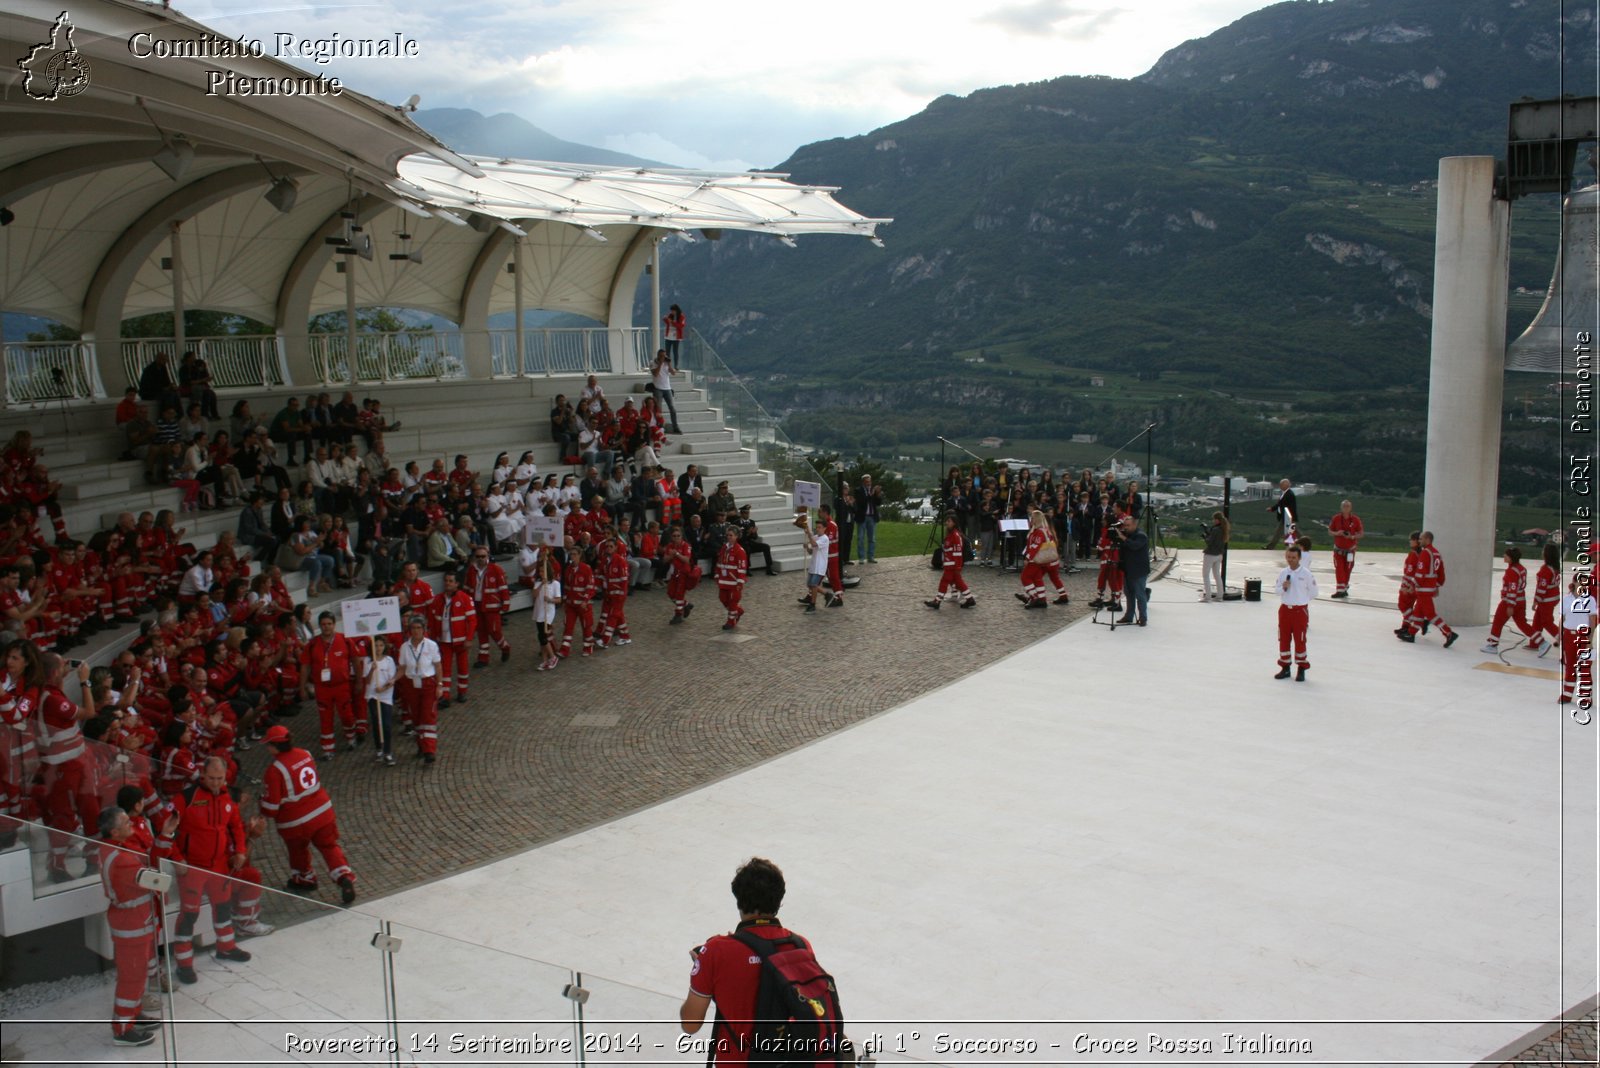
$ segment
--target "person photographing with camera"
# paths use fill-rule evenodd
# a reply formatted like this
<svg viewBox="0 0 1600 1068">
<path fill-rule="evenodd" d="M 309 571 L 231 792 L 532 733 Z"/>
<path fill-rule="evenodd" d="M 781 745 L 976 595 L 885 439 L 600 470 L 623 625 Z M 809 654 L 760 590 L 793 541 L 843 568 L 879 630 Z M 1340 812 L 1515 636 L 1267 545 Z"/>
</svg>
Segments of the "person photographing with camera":
<svg viewBox="0 0 1600 1068">
<path fill-rule="evenodd" d="M 1137 609 L 1137 624 L 1142 627 L 1148 624 L 1148 583 L 1150 568 L 1149 538 L 1139 527 L 1131 513 L 1123 515 L 1112 537 L 1119 545 L 1118 556 L 1126 599 L 1125 611 L 1119 622 L 1132 623 Z"/>
</svg>

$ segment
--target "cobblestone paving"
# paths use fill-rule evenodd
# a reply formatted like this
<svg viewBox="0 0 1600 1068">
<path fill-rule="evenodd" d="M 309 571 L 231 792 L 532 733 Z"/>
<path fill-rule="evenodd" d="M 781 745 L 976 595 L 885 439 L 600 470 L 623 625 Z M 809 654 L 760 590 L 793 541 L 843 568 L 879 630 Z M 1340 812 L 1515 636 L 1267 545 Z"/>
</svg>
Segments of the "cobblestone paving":
<svg viewBox="0 0 1600 1068">
<path fill-rule="evenodd" d="M 1600 1049 L 1597 1045 L 1597 1023 L 1600 1019 L 1600 1011 L 1592 1011 L 1580 1020 L 1575 1021 L 1534 1043 L 1513 1058 L 1500 1063 L 1498 1068 L 1528 1068 L 1535 1065 L 1595 1065 Z"/>
<path fill-rule="evenodd" d="M 729 775 L 938 688 L 1087 614 L 1095 576 L 1091 568 L 1065 578 L 1074 603 L 1028 612 L 1011 595 L 1020 588 L 1016 573 L 969 566 L 965 572 L 980 605 L 972 610 L 925 608 L 939 578 L 922 556 L 854 567 L 863 583 L 846 594 L 846 607 L 806 613 L 795 601 L 805 582 L 798 574 L 750 577 L 737 642 L 727 640 L 715 585 L 706 580 L 690 596 L 697 607 L 685 625 L 669 626 L 671 608 L 662 590 L 634 593 L 626 609 L 634 644 L 583 659 L 575 654 L 553 672 L 536 672 L 531 615 L 520 611 L 505 622 L 514 657 L 473 673 L 469 701 L 440 712 L 439 762 L 430 768 L 413 758 L 411 739 L 397 739 L 395 768 L 373 765 L 369 750 L 341 754 L 323 766 L 326 784 L 335 801 L 342 837 L 365 901 L 452 874 L 607 821 Z M 254 851 L 267 887 L 281 887 L 288 877 L 283 846 L 271 830 Z M 316 714 L 309 708 L 287 721 L 301 745 L 315 742 Z M 242 755 L 243 772 L 258 776 L 268 760 L 265 746 Z M 299 909 L 274 901 L 274 923 Z M 338 892 L 324 881 L 321 899 L 336 902 Z"/>
</svg>

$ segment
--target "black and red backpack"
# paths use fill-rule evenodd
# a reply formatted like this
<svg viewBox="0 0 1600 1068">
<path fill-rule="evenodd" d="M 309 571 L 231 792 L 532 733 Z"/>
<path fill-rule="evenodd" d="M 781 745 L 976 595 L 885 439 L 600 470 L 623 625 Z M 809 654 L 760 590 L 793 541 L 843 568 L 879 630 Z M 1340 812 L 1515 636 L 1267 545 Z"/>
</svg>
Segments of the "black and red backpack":
<svg viewBox="0 0 1600 1068">
<path fill-rule="evenodd" d="M 855 1064 L 854 1048 L 844 1034 L 845 1023 L 834 978 L 822 969 L 806 939 L 793 933 L 771 940 L 754 933 L 753 924 L 743 924 L 731 935 L 760 958 L 760 970 L 748 1056 L 749 1064 L 773 1068 L 812 1068 L 825 1065 L 841 1068 Z"/>
</svg>

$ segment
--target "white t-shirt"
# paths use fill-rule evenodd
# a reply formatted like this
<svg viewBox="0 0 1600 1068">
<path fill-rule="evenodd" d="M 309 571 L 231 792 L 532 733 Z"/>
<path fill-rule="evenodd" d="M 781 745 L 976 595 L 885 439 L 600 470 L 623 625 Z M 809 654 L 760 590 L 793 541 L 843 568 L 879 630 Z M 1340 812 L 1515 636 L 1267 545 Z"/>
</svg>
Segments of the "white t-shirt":
<svg viewBox="0 0 1600 1068">
<path fill-rule="evenodd" d="M 384 704 L 394 704 L 394 684 L 398 674 L 398 669 L 393 658 L 386 653 L 383 658 L 376 661 L 366 686 L 365 695 L 368 699 L 375 699 Z"/>
<path fill-rule="evenodd" d="M 537 465 L 531 462 L 519 464 L 515 467 L 511 476 L 521 483 L 526 483 L 537 475 Z"/>
<path fill-rule="evenodd" d="M 534 617 L 535 623 L 543 623 L 548 626 L 554 623 L 556 615 L 556 601 L 563 595 L 560 580 L 552 578 L 549 582 L 535 586 Z"/>
<path fill-rule="evenodd" d="M 829 545 L 829 536 L 824 533 L 819 533 L 814 536 L 814 548 L 808 570 L 811 574 L 826 575 L 828 571 Z"/>
<path fill-rule="evenodd" d="M 407 680 L 419 682 L 437 674 L 441 659 L 439 648 L 432 639 L 424 637 L 420 643 L 414 645 L 409 637 L 401 643 L 399 651 L 399 662 L 401 672 Z"/>
<path fill-rule="evenodd" d="M 654 384 L 658 392 L 669 391 L 673 389 L 670 365 L 664 360 L 655 372 L 653 378 Z"/>
</svg>

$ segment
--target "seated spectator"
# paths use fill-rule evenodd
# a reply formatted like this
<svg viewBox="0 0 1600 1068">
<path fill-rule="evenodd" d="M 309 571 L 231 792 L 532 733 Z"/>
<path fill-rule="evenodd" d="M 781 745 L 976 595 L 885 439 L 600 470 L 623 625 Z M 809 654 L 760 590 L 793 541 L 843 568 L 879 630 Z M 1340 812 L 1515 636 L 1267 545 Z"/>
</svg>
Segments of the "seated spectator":
<svg viewBox="0 0 1600 1068">
<path fill-rule="evenodd" d="M 140 374 L 138 392 L 141 399 L 156 405 L 158 411 L 170 407 L 174 413 L 180 410 L 182 401 L 177 382 L 171 371 L 169 354 L 160 350 Z"/>
<path fill-rule="evenodd" d="M 332 580 L 337 568 L 336 560 L 324 551 L 323 536 L 313 528 L 313 517 L 309 515 L 297 516 L 294 532 L 289 541 L 289 549 L 300 562 L 298 566 L 308 574 L 307 596 L 333 591 Z"/>
<path fill-rule="evenodd" d="M 210 592 L 217 581 L 213 567 L 214 554 L 210 551 L 203 551 L 194 565 L 185 571 L 178 587 L 177 596 L 180 604 L 186 605 L 194 603 L 200 594 Z"/>
<path fill-rule="evenodd" d="M 184 353 L 179 370 L 179 392 L 198 406 L 202 419 L 220 419 L 217 407 L 217 398 L 213 388 L 213 378 L 205 360 L 192 350 Z"/>
<path fill-rule="evenodd" d="M 310 462 L 314 448 L 311 429 L 303 417 L 298 398 L 290 396 L 283 407 L 273 418 L 269 432 L 270 440 L 285 445 L 287 452 L 287 463 L 292 466 L 298 463 Z M 297 444 L 301 449 L 305 459 L 296 462 L 295 451 Z"/>
<path fill-rule="evenodd" d="M 183 440 L 191 441 L 196 433 L 205 434 L 209 437 L 209 428 L 199 403 L 191 402 L 186 408 L 184 417 L 180 421 L 180 430 Z"/>
<path fill-rule="evenodd" d="M 155 436 L 156 430 L 154 422 L 150 420 L 147 407 L 139 402 L 136 387 L 128 387 L 115 411 L 116 425 L 123 430 L 125 447 L 119 459 L 124 461 L 143 458 L 148 446 Z"/>
<path fill-rule="evenodd" d="M 348 444 L 353 441 L 356 434 L 361 432 L 360 418 L 361 408 L 356 403 L 352 392 L 346 391 L 332 409 L 333 424 L 336 440 L 343 444 Z"/>
<path fill-rule="evenodd" d="M 580 410 L 586 415 L 598 413 L 604 400 L 604 390 L 598 383 L 596 376 L 591 374 L 580 392 Z"/>
<path fill-rule="evenodd" d="M 165 484 L 169 473 L 169 469 L 181 459 L 183 444 L 176 406 L 166 405 L 161 409 L 161 416 L 155 424 L 155 433 L 147 448 L 145 460 L 145 481 L 151 484 Z"/>
<path fill-rule="evenodd" d="M 735 500 L 730 490 L 728 481 L 723 481 L 718 483 L 713 494 L 707 501 L 707 506 L 713 513 L 720 512 L 726 517 L 730 517 L 734 515 L 737 509 Z"/>
<path fill-rule="evenodd" d="M 464 562 L 462 555 L 455 541 L 448 519 L 440 518 L 432 523 L 426 541 L 426 559 L 425 566 L 430 569 L 455 568 L 461 566 Z"/>
<path fill-rule="evenodd" d="M 735 521 L 740 529 L 740 543 L 751 560 L 759 553 L 764 557 L 766 575 L 776 575 L 770 545 L 762 540 L 756 522 L 750 518 L 751 505 L 747 503 L 738 508 L 738 517 Z"/>
</svg>

